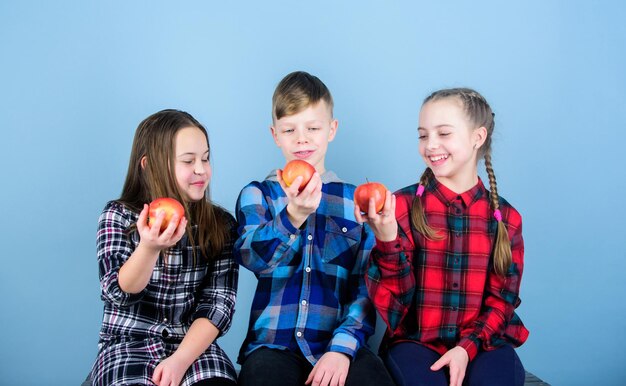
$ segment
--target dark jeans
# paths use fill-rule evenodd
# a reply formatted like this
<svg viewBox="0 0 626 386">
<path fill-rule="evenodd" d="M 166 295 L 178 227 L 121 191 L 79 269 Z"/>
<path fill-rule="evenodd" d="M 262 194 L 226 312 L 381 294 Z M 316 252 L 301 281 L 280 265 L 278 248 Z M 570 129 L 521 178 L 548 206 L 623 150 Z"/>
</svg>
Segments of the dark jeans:
<svg viewBox="0 0 626 386">
<path fill-rule="evenodd" d="M 403 342 L 391 347 L 384 357 L 385 365 L 398 386 L 449 386 L 447 366 L 438 371 L 431 371 L 429 367 L 442 356 L 438 353 L 417 343 Z M 514 349 L 507 345 L 492 351 L 481 351 L 468 365 L 463 383 L 464 386 L 484 386 L 488 385 L 501 386 L 524 386 L 525 372 L 522 364 Z"/>
<path fill-rule="evenodd" d="M 193 384 L 193 386 L 235 386 L 238 384 L 237 383 L 229 379 L 225 378 L 212 378 L 210 379 L 206 379 Z"/>
<path fill-rule="evenodd" d="M 297 354 L 290 351 L 266 348 L 260 348 L 251 353 L 243 363 L 239 377 L 239 386 L 303 386 L 313 367 L 301 354 Z M 394 385 L 381 360 L 368 349 L 362 347 L 351 362 L 346 381 L 344 386 L 394 386 Z"/>
</svg>

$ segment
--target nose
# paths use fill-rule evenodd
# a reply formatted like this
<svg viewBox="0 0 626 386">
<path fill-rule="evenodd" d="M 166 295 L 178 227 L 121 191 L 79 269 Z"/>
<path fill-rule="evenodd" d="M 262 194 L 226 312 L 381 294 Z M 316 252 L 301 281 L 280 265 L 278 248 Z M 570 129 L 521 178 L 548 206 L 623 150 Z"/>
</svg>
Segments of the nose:
<svg viewBox="0 0 626 386">
<path fill-rule="evenodd" d="M 199 175 L 200 174 L 204 174 L 206 170 L 206 169 L 202 161 L 203 160 L 197 160 L 194 164 L 194 173 Z"/>
<path fill-rule="evenodd" d="M 305 130 L 297 130 L 297 135 L 296 139 L 298 144 L 307 143 L 308 141 L 307 132 L 306 128 Z"/>
<path fill-rule="evenodd" d="M 426 148 L 430 150 L 431 149 L 435 149 L 439 146 L 439 142 L 435 135 L 431 135 L 426 138 Z"/>
</svg>

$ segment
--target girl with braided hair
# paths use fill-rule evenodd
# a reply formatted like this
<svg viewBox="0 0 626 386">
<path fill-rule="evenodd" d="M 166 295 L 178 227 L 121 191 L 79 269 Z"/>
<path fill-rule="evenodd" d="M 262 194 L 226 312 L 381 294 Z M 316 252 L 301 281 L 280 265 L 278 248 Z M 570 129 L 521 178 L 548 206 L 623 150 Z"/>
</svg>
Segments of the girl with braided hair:
<svg viewBox="0 0 626 386">
<path fill-rule="evenodd" d="M 383 210 L 376 214 L 374 200 L 370 200 L 368 214 L 361 214 L 359 207 L 354 208 L 356 218 L 370 225 L 376 236 L 376 245 L 371 254 L 366 280 L 369 295 L 387 327 L 380 352 L 397 385 L 524 385 L 524 369 L 514 349 L 527 340 L 528 332 L 514 310 L 520 305 L 519 290 L 523 267 L 523 247 L 521 216 L 506 200 L 498 196 L 496 180 L 491 158 L 491 140 L 494 127 L 494 115 L 487 101 L 477 92 L 470 89 L 458 88 L 436 91 L 425 99 L 419 115 L 419 151 L 427 167 L 418 182 L 395 193 L 387 192 Z M 483 159 L 489 180 L 489 191 L 485 187 L 477 172 L 479 159 Z"/>
</svg>

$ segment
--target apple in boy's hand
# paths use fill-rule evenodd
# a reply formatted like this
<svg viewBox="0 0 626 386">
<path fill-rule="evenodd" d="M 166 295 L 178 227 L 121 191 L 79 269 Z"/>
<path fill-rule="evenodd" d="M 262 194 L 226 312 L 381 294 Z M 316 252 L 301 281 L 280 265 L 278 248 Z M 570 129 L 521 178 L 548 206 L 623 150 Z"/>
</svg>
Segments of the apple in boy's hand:
<svg viewBox="0 0 626 386">
<path fill-rule="evenodd" d="M 376 182 L 369 182 L 359 185 L 356 189 L 354 195 L 354 200 L 359 207 L 362 212 L 367 213 L 369 209 L 369 201 L 372 196 L 375 200 L 375 205 L 376 213 L 380 212 L 384 205 L 387 189 L 383 184 Z"/>
<path fill-rule="evenodd" d="M 165 212 L 165 216 L 162 223 L 160 228 L 160 232 L 164 231 L 167 227 L 174 214 L 178 214 L 178 221 L 180 222 L 184 215 L 184 208 L 180 202 L 175 199 L 171 198 L 157 198 L 149 204 L 148 222 L 148 226 L 150 226 L 155 222 L 157 217 L 160 212 Z"/>
<path fill-rule="evenodd" d="M 292 160 L 286 164 L 282 172 L 282 178 L 286 185 L 290 187 L 293 182 L 298 176 L 302 176 L 303 178 L 298 190 L 301 191 L 305 188 L 315 172 L 315 168 L 307 162 L 302 160 Z"/>
</svg>

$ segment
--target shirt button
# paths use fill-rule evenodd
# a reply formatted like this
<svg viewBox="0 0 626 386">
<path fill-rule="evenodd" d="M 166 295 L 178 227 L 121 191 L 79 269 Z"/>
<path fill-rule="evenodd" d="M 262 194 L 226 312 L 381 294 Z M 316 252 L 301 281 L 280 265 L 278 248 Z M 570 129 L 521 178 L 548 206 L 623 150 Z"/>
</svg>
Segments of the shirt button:
<svg viewBox="0 0 626 386">
<path fill-rule="evenodd" d="M 163 323 L 167 323 L 168 321 L 167 317 L 166 319 L 165 317 L 163 320 Z"/>
<path fill-rule="evenodd" d="M 458 283 L 453 283 L 453 287 L 456 288 L 459 286 Z"/>
<path fill-rule="evenodd" d="M 307 302 L 306 300 L 302 300 L 301 303 L 303 306 L 306 306 Z"/>
<path fill-rule="evenodd" d="M 460 214 L 463 212 L 459 209 L 457 209 L 456 212 L 456 214 Z"/>
<path fill-rule="evenodd" d="M 306 267 L 305 270 L 308 274 L 309 273 L 311 272 L 311 268 L 310 267 Z"/>
<path fill-rule="evenodd" d="M 453 311 L 457 311 L 458 309 L 458 307 L 454 306 L 452 308 Z"/>
<path fill-rule="evenodd" d="M 456 232 L 455 235 L 457 237 L 461 237 L 461 233 L 460 232 Z"/>
<path fill-rule="evenodd" d="M 293 234 L 290 234 L 289 237 L 292 241 L 293 240 L 297 237 Z"/>
<path fill-rule="evenodd" d="M 297 337 L 302 337 L 302 332 L 298 331 L 296 334 Z"/>
<path fill-rule="evenodd" d="M 309 234 L 307 237 L 307 238 L 309 241 L 313 239 L 313 236 Z"/>
<path fill-rule="evenodd" d="M 343 227 L 342 230 L 343 233 L 346 233 L 347 232 L 347 228 L 345 227 Z"/>
</svg>

